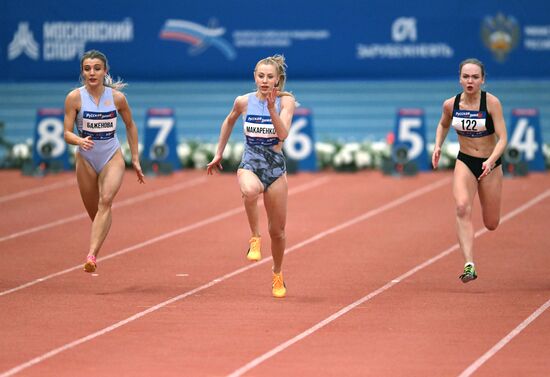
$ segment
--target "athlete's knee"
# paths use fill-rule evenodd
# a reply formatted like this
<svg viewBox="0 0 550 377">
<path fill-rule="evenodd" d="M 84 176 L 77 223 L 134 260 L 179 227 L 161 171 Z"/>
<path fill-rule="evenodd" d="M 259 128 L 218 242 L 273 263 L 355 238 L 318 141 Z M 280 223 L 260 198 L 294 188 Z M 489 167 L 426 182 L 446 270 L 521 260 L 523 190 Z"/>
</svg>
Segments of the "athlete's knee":
<svg viewBox="0 0 550 377">
<path fill-rule="evenodd" d="M 462 218 L 469 217 L 471 213 L 471 207 L 469 204 L 461 203 L 457 203 L 456 206 L 456 213 L 457 217 Z"/>
<path fill-rule="evenodd" d="M 99 207 L 107 208 L 111 208 L 113 203 L 114 197 L 113 195 L 109 195 L 103 194 L 104 195 L 100 195 L 98 206 Z"/>
<path fill-rule="evenodd" d="M 250 186 L 244 186 L 246 187 L 242 187 L 241 190 L 242 194 L 245 199 L 250 200 L 257 199 L 260 194 L 260 190 L 256 187 Z"/>
<path fill-rule="evenodd" d="M 284 226 L 275 226 L 271 225 L 269 226 L 269 230 L 270 238 L 273 240 L 284 240 L 286 237 L 286 235 Z"/>
</svg>

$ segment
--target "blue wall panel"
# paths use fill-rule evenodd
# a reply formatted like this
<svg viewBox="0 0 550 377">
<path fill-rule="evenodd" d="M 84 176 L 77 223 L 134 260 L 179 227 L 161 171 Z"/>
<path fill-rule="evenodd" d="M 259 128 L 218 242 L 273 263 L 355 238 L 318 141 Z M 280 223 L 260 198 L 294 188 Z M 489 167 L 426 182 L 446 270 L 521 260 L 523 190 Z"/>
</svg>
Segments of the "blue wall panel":
<svg viewBox="0 0 550 377">
<path fill-rule="evenodd" d="M 245 79 L 250 77 L 254 65 L 259 58 L 278 53 L 285 54 L 289 67 L 289 75 L 294 79 L 427 79 L 456 77 L 458 63 L 465 58 L 474 56 L 484 61 L 491 77 L 504 79 L 550 77 L 550 7 L 547 0 L 508 1 L 490 0 L 475 3 L 460 1 L 434 3 L 426 1 L 355 1 L 347 0 L 322 2 L 310 0 L 297 1 L 281 0 L 275 3 L 238 0 L 234 1 L 158 0 L 154 2 L 120 0 L 102 4 L 77 5 L 72 1 L 2 0 L 0 4 L 0 81 L 73 80 L 78 77 L 78 59 L 85 50 L 94 48 L 104 51 L 109 56 L 113 75 L 133 80 L 178 80 Z"/>
</svg>

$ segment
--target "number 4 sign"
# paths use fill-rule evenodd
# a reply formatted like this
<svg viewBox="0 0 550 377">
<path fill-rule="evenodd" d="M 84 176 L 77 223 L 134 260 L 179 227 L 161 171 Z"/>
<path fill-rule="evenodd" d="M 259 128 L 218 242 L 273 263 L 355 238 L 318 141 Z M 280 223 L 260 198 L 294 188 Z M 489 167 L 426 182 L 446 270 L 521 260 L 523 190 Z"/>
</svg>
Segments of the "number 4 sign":
<svg viewBox="0 0 550 377">
<path fill-rule="evenodd" d="M 530 171 L 545 171 L 545 163 L 542 150 L 543 143 L 541 132 L 539 125 L 539 114 L 537 109 L 531 108 L 520 108 L 512 110 L 512 119 L 509 134 L 509 146 L 514 147 L 520 151 L 523 160 L 527 162 Z"/>
</svg>

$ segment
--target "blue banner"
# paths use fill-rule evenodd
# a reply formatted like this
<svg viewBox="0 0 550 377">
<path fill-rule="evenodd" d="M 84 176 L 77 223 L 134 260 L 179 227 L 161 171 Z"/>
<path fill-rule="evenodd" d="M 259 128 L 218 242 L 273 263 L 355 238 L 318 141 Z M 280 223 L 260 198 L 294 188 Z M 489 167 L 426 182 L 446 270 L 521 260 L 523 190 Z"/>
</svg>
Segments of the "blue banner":
<svg viewBox="0 0 550 377">
<path fill-rule="evenodd" d="M 260 58 L 278 53 L 285 54 L 289 67 L 289 76 L 295 79 L 341 78 L 360 79 L 386 78 L 407 79 L 456 78 L 458 63 L 467 57 L 476 57 L 483 61 L 491 78 L 537 78 L 550 76 L 550 26 L 548 0 L 511 1 L 489 0 L 472 5 L 457 0 L 434 5 L 427 1 L 413 0 L 406 3 L 385 0 L 324 2 L 279 0 L 276 7 L 282 11 L 262 12 L 254 0 L 233 2 L 219 0 L 195 1 L 159 0 L 152 5 L 146 2 L 110 1 L 108 13 L 101 7 L 90 7 L 84 11 L 69 0 L 48 1 L 19 0 L 0 2 L 0 81 L 75 80 L 79 77 L 78 61 L 83 52 L 90 49 L 97 49 L 106 53 L 111 63 L 113 76 L 133 80 L 201 80 L 249 78 L 256 63 Z"/>
</svg>

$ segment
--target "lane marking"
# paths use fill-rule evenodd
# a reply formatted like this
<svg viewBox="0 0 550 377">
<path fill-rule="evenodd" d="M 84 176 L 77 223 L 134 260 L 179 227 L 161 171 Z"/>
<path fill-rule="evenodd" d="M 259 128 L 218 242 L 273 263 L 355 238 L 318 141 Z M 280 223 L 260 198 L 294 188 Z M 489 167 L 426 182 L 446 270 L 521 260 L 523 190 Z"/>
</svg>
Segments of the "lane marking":
<svg viewBox="0 0 550 377">
<path fill-rule="evenodd" d="M 516 336 L 520 333 L 532 322 L 538 317 L 546 310 L 550 307 L 550 299 L 549 299 L 519 325 L 507 335 L 503 338 L 489 350 L 483 355 L 462 372 L 458 377 L 469 377 L 480 367 L 488 360 L 504 347 Z"/>
<path fill-rule="evenodd" d="M 143 194 L 114 203 L 112 207 L 114 209 L 130 205 L 135 203 L 171 193 L 197 185 L 205 182 L 207 178 L 205 177 L 200 177 L 192 180 L 154 191 Z M 33 233 L 78 220 L 88 218 L 88 214 L 84 212 L 82 213 L 51 222 L 4 236 L 0 237 L 0 242 L 1 242 L 16 238 Z"/>
<path fill-rule="evenodd" d="M 76 184 L 76 178 L 54 183 L 47 185 L 31 189 L 24 190 L 17 193 L 5 195 L 0 197 L 0 203 L 1 203 L 29 196 L 36 194 L 45 193 L 43 192 L 54 190 L 58 188 L 62 188 L 67 186 L 71 186 Z"/>
<path fill-rule="evenodd" d="M 241 206 L 221 213 L 172 231 L 164 233 L 160 235 L 105 256 L 97 258 L 97 262 L 102 262 L 119 256 L 135 250 L 140 249 L 158 242 L 193 230 L 227 218 L 239 213 L 244 212 L 244 206 Z M 82 268 L 82 265 L 77 265 L 66 269 L 34 280 L 13 288 L 0 292 L 0 297 L 34 285 Z M 289 196 L 311 189 L 327 182 L 330 178 L 326 177 L 322 177 L 306 183 L 289 190 Z M 258 204 L 261 205 L 261 199 Z"/>
<path fill-rule="evenodd" d="M 389 282 L 383 286 L 338 311 L 320 322 L 294 337 L 280 344 L 276 347 L 249 362 L 228 375 L 226 377 L 236 377 L 241 376 L 265 361 L 276 355 L 296 343 L 302 340 L 344 315 L 358 306 L 368 301 L 421 270 L 428 266 L 445 257 L 459 248 L 458 242 L 452 246 L 434 257 L 418 265 L 412 269 Z M 521 206 L 510 212 L 501 219 L 501 224 L 507 221 L 541 201 L 550 195 L 549 189 Z M 488 232 L 487 228 L 482 228 L 475 233 L 474 239 Z"/>
<path fill-rule="evenodd" d="M 271 258 L 266 258 L 258 262 L 240 268 L 213 280 L 203 285 L 151 307 L 103 329 L 54 349 L 48 352 L 16 366 L 0 374 L 0 377 L 8 377 L 50 358 L 58 354 L 103 335 L 160 309 L 194 294 L 202 291 L 249 270 L 257 267 L 271 261 Z M 287 249 L 285 255 L 304 246 L 357 223 L 362 220 L 367 219 L 386 210 L 393 208 L 407 201 L 415 198 L 423 194 L 434 190 L 450 182 L 451 178 L 449 177 L 430 184 L 378 208 L 369 211 L 346 222 L 328 229 Z"/>
</svg>

